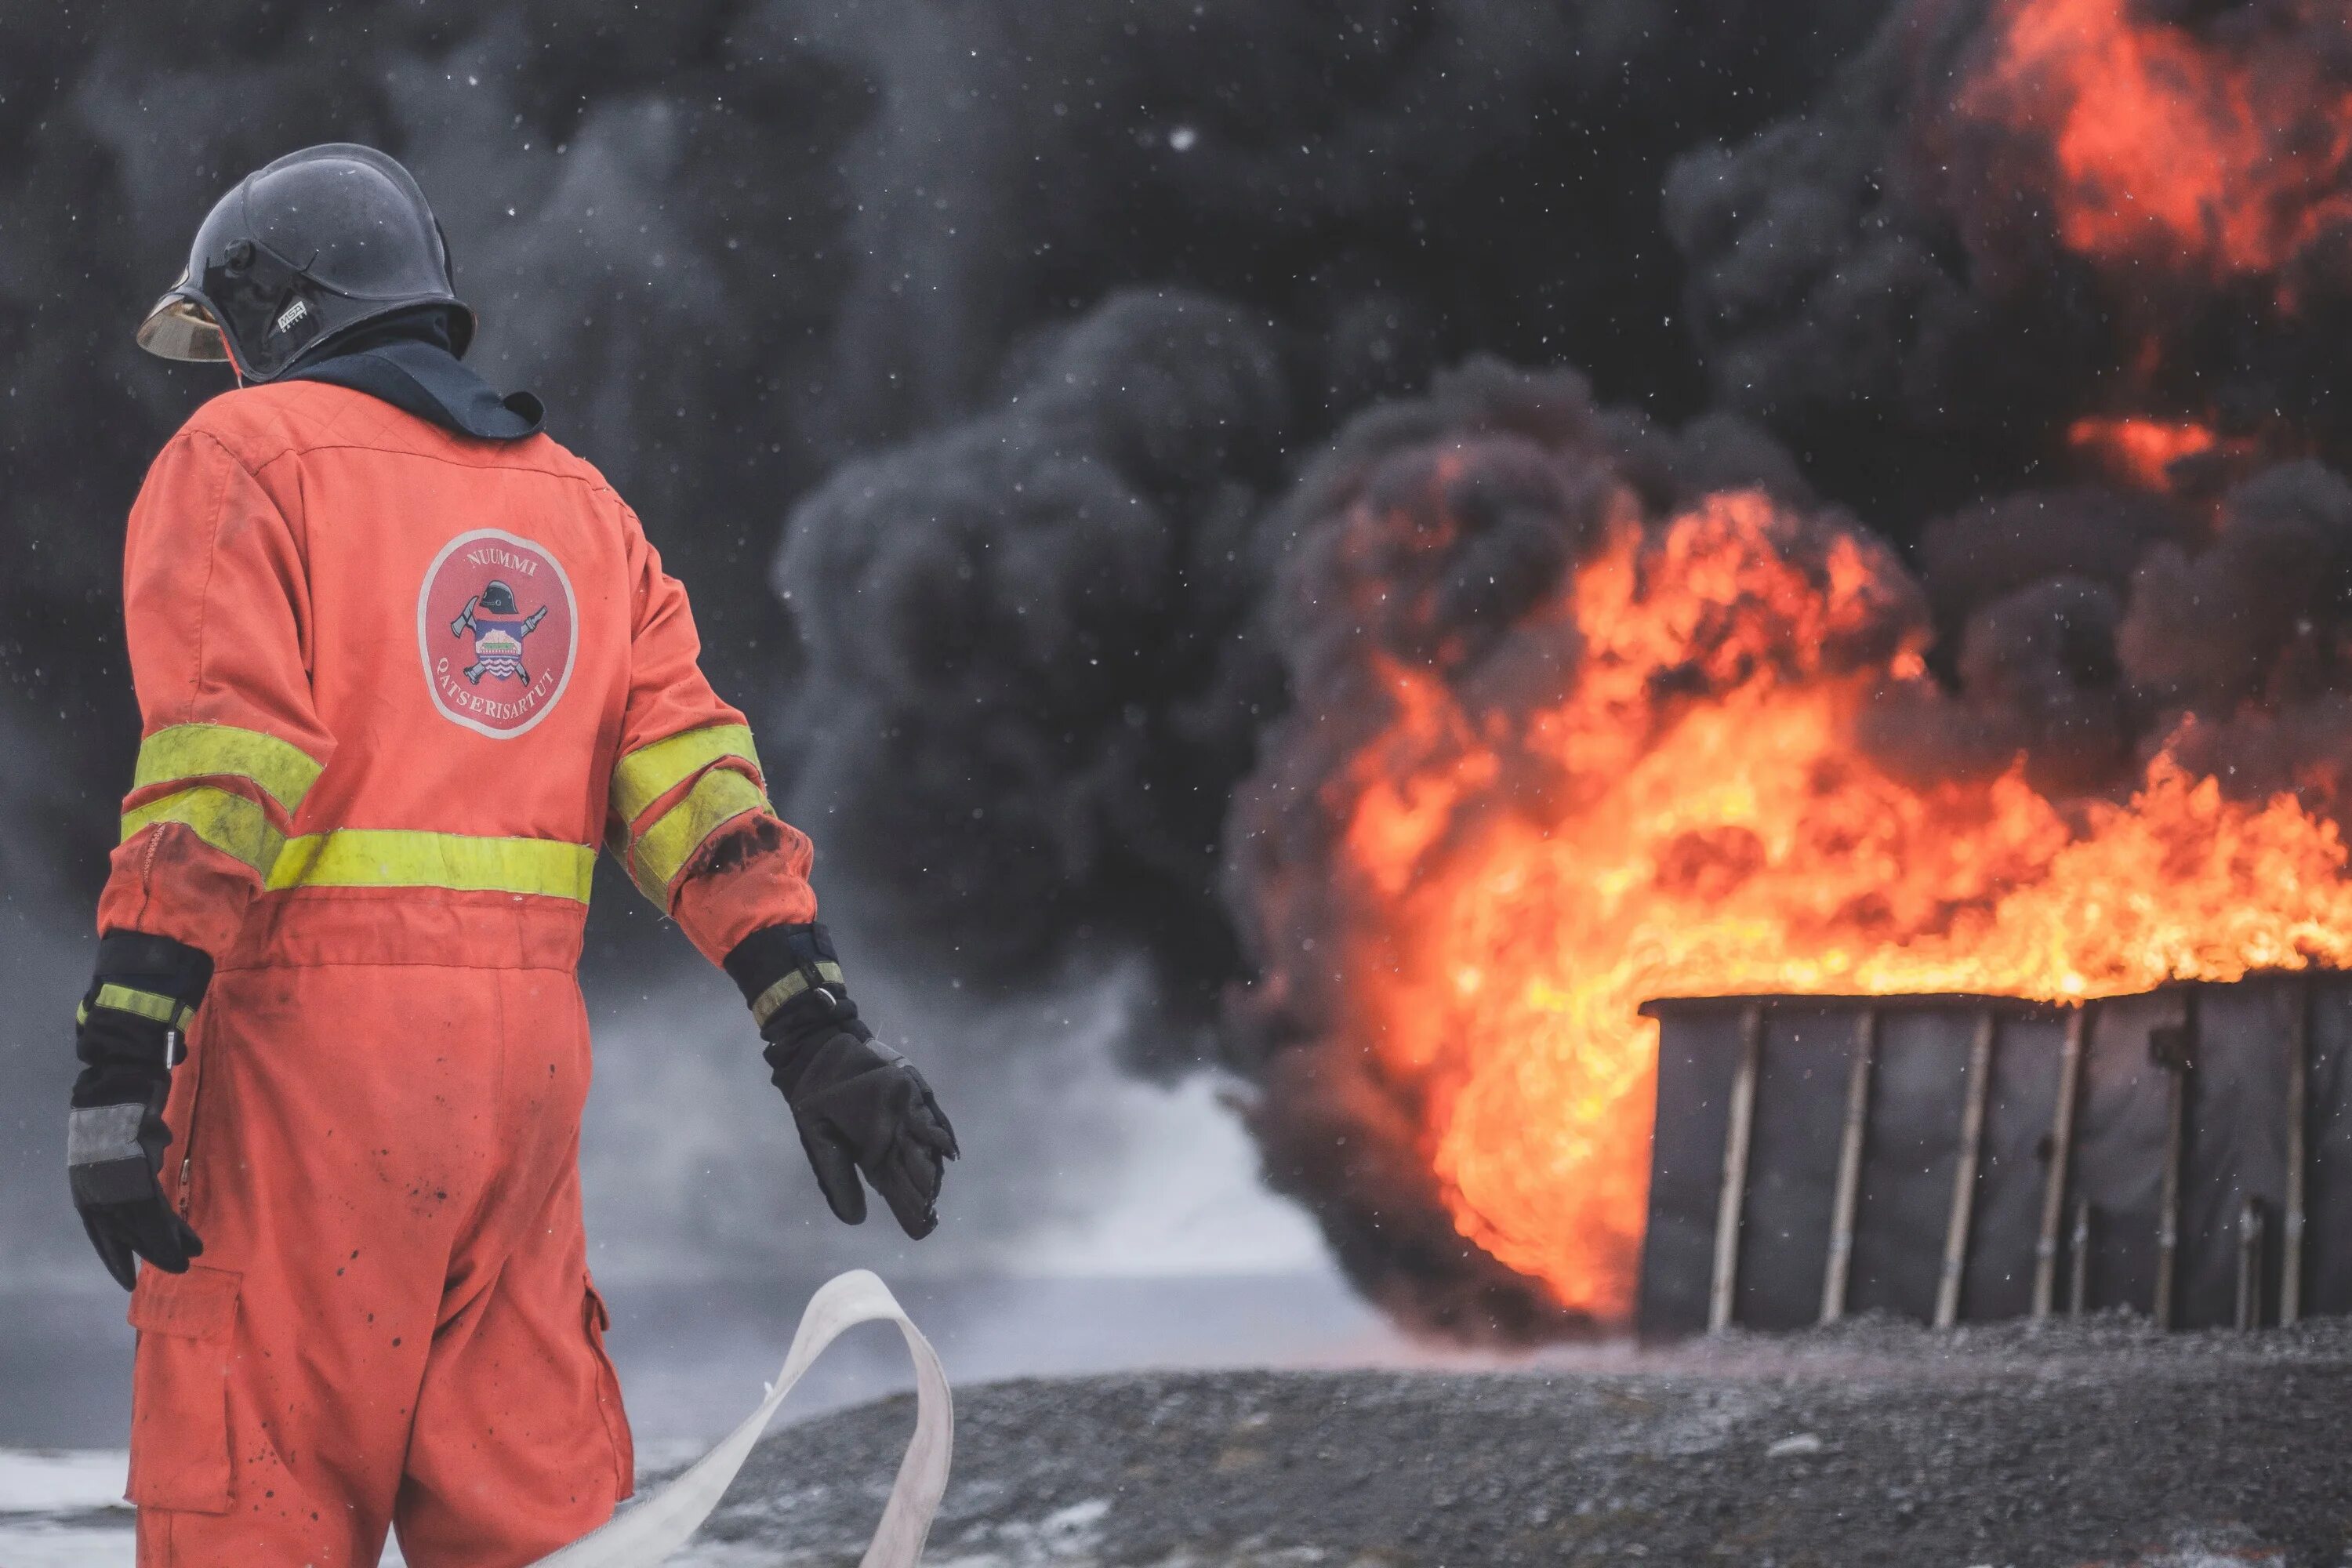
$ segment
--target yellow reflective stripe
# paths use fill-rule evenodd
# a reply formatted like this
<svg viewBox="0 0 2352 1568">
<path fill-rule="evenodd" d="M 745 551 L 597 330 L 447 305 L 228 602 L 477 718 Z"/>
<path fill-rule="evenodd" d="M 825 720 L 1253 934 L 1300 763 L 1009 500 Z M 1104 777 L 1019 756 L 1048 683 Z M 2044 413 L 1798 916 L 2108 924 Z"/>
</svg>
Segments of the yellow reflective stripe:
<svg viewBox="0 0 2352 1568">
<path fill-rule="evenodd" d="M 175 998 L 109 982 L 99 987 L 94 1005 L 132 1014 L 153 1021 L 184 1028 L 194 1011 Z M 86 1022 L 86 1011 L 77 1017 Z"/>
<path fill-rule="evenodd" d="M 812 984 L 805 971 L 794 970 L 763 992 L 752 1004 L 751 1009 L 756 1027 L 762 1027 L 783 1005 L 808 989 Z M 827 984 L 845 986 L 845 976 L 838 964 L 831 961 L 821 961 L 815 965 L 819 979 Z"/>
<path fill-rule="evenodd" d="M 751 730 L 736 724 L 697 729 L 644 746 L 620 759 L 613 771 L 611 805 L 622 822 L 630 826 L 662 796 L 707 767 L 727 758 L 740 759 L 757 770 L 759 763 Z"/>
<path fill-rule="evenodd" d="M 263 807 L 248 798 L 211 786 L 196 786 L 146 804 L 121 816 L 122 838 L 125 842 L 147 827 L 173 822 L 189 826 L 205 842 L 253 868 L 267 879 L 286 842 L 284 836 L 272 826 Z"/>
<path fill-rule="evenodd" d="M 631 876 L 646 896 L 667 908 L 668 888 L 703 844 L 719 827 L 748 812 L 768 809 L 766 795 L 750 779 L 738 772 L 723 769 L 708 772 L 677 804 L 666 812 L 637 838 L 630 860 Z"/>
<path fill-rule="evenodd" d="M 588 901 L 595 856 L 591 847 L 551 839 L 478 837 L 403 830 L 342 829 L 291 839 L 268 884 L 274 890 L 298 887 L 415 888 L 495 891 Z"/>
<path fill-rule="evenodd" d="M 204 777 L 236 776 L 251 780 L 277 800 L 292 816 L 322 770 L 320 764 L 289 742 L 262 732 L 220 724 L 193 723 L 168 728 L 146 738 L 142 743 L 134 775 L 134 789 Z"/>
</svg>

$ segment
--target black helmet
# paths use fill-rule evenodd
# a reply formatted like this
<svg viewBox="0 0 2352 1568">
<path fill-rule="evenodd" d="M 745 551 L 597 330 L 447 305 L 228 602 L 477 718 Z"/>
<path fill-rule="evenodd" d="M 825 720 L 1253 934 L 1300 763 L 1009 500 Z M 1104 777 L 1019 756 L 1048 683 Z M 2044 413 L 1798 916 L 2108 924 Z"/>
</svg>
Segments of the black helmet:
<svg viewBox="0 0 2352 1568">
<path fill-rule="evenodd" d="M 266 382 L 278 377 L 310 351 L 356 326 L 399 310 L 433 303 L 447 306 L 452 346 L 462 356 L 473 334 L 476 318 L 455 294 L 445 239 L 418 184 L 400 163 L 372 148 L 331 142 L 286 155 L 248 176 L 216 204 L 198 229 L 183 278 L 150 311 L 137 336 L 141 346 L 167 359 L 232 362 L 245 379 Z"/>
<path fill-rule="evenodd" d="M 501 581 L 494 581 L 487 584 L 481 596 L 481 608 L 491 615 L 510 615 L 518 612 L 518 606 L 510 587 Z"/>
</svg>

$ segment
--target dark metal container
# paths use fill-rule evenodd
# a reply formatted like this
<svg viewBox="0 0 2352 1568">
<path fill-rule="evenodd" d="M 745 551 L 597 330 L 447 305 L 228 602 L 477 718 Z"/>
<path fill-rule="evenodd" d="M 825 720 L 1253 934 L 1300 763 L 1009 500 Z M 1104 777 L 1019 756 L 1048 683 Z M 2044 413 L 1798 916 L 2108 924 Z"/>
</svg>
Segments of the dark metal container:
<svg viewBox="0 0 2352 1568">
<path fill-rule="evenodd" d="M 2074 1006 L 1978 995 L 1658 999 L 1643 1009 L 1661 1023 L 1657 1121 L 1636 1324 L 1646 1336 L 1675 1336 L 1737 1325 L 1783 1330 L 1873 1310 L 1940 1324 L 2128 1306 L 2172 1327 L 2252 1326 L 2352 1311 L 2352 975 L 2263 974 L 2232 984 L 2185 984 Z"/>
</svg>

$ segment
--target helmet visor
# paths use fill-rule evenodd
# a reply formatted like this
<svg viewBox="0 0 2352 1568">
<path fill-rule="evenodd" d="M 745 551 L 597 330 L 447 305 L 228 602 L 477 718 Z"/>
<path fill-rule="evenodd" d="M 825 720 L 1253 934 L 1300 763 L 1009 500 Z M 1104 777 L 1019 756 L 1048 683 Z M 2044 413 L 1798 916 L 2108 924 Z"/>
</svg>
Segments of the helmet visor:
<svg viewBox="0 0 2352 1568">
<path fill-rule="evenodd" d="M 140 347 L 161 357 L 177 362 L 224 363 L 229 358 L 219 329 L 208 310 L 176 289 L 158 300 L 139 328 L 136 340 Z"/>
</svg>

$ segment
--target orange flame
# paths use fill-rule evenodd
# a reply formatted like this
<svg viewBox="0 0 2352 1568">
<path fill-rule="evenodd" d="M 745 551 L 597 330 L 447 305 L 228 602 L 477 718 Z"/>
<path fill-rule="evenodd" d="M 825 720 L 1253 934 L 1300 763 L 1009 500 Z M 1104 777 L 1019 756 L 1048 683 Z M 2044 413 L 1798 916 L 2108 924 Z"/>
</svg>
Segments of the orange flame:
<svg viewBox="0 0 2352 1568">
<path fill-rule="evenodd" d="M 2147 490 L 2163 491 L 2171 488 L 2171 470 L 2177 462 L 2214 452 L 2221 444 L 2212 429 L 2201 424 L 2135 417 L 2087 417 L 2074 421 L 2068 430 L 2068 444 L 2120 480 Z"/>
<path fill-rule="evenodd" d="M 2002 0 L 1994 16 L 1992 54 L 1964 86 L 1957 102 L 1962 116 L 2045 133 L 2052 155 L 2046 192 L 2063 244 L 2077 254 L 2109 263 L 2146 263 L 2196 274 L 2211 282 L 2274 274 L 2307 246 L 2352 222 L 2352 94 L 2330 80 L 2323 56 L 2274 29 L 2220 43 L 2182 26 L 2135 16 L 2130 0 Z"/>
<path fill-rule="evenodd" d="M 1993 778 L 1915 785 L 1870 762 L 1856 728 L 1874 706 L 1936 698 L 1912 644 L 1861 669 L 1831 668 L 1822 649 L 1885 616 L 1899 568 L 1848 538 L 1810 572 L 1782 544 L 1796 524 L 1759 494 L 1735 491 L 1651 529 L 1622 521 L 1534 626 L 1573 660 L 1558 699 L 1511 715 L 1477 715 L 1435 674 L 1390 662 L 1394 720 L 1332 787 L 1356 923 L 1348 940 L 1349 1033 L 1421 1095 L 1426 1151 L 1459 1232 L 1573 1308 L 1609 1321 L 1629 1312 L 1645 1202 L 1656 1039 L 1638 1004 L 1664 994 L 1976 992 L 2059 999 L 2131 992 L 2173 978 L 2234 979 L 2255 968 L 2352 963 L 2352 885 L 2337 829 L 2287 797 L 2244 805 L 2159 754 L 2129 802 L 2060 803 L 2038 794 L 2017 767 Z M 1531 789 L 1526 759 L 1550 765 L 1563 784 Z"/>
</svg>

